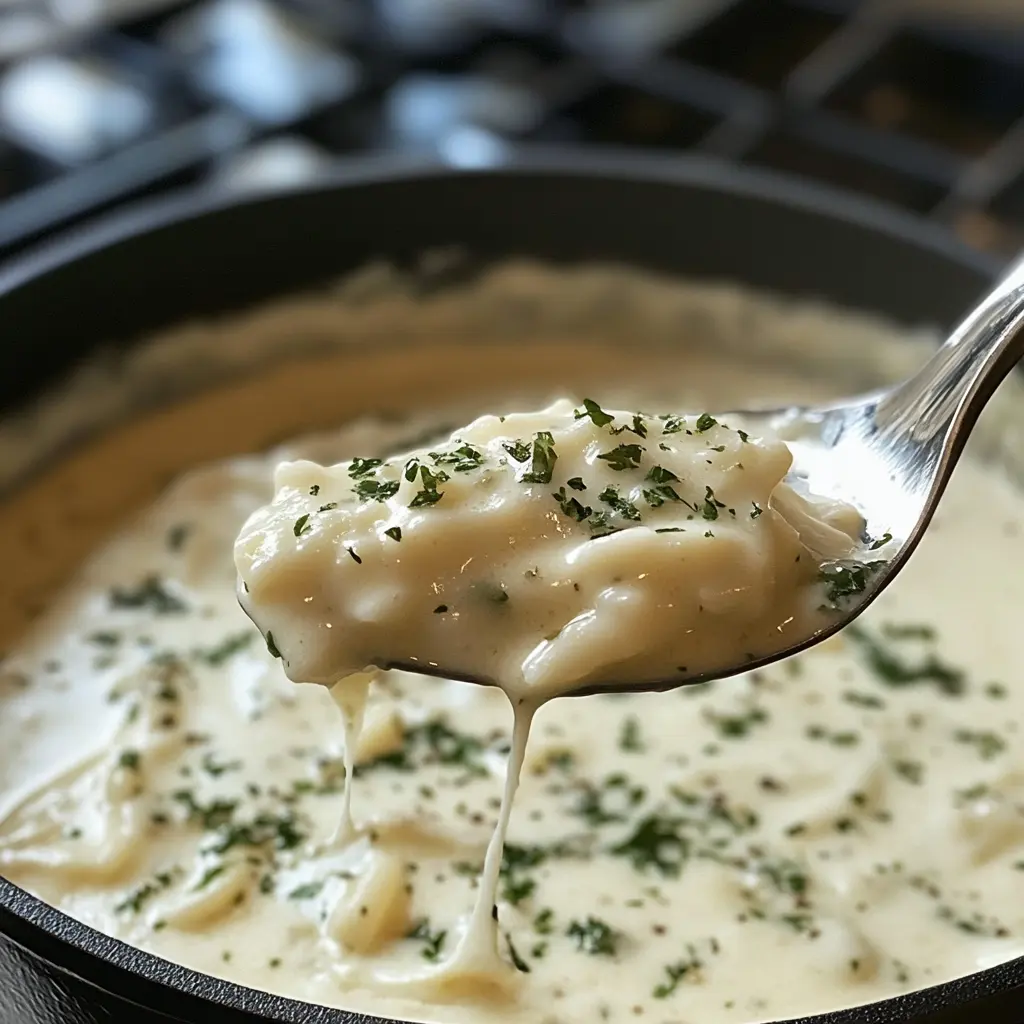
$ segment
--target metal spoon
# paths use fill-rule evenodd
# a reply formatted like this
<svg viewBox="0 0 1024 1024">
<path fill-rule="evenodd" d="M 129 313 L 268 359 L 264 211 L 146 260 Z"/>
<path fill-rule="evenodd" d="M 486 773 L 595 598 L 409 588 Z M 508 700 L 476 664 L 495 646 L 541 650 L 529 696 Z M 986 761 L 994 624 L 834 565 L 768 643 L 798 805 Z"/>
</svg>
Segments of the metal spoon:
<svg viewBox="0 0 1024 1024">
<path fill-rule="evenodd" d="M 747 426 L 768 428 L 785 438 L 795 458 L 791 474 L 815 495 L 839 499 L 857 507 L 863 516 L 868 537 L 891 535 L 885 565 L 872 575 L 863 591 L 847 604 L 829 625 L 793 644 L 758 659 L 700 674 L 628 684 L 611 680 L 587 683 L 571 694 L 644 690 L 659 691 L 708 681 L 755 669 L 798 653 L 828 638 L 850 623 L 893 581 L 921 540 L 979 414 L 999 384 L 1024 353 L 1024 260 L 1016 264 L 969 314 L 915 376 L 889 389 L 823 406 L 734 412 Z M 496 681 L 406 661 L 381 666 L 490 685 Z"/>
</svg>

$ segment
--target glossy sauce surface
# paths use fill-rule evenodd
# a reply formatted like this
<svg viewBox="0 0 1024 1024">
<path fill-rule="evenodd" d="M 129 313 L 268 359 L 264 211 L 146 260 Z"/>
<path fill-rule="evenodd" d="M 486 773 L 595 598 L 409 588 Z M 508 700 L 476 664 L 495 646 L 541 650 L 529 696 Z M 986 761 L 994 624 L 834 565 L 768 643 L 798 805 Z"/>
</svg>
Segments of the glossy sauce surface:
<svg viewBox="0 0 1024 1024">
<path fill-rule="evenodd" d="M 1018 746 L 1024 699 L 1014 687 L 1016 610 L 1024 604 L 1024 582 L 1004 569 L 1024 556 L 1022 497 L 1001 471 L 972 460 L 963 465 L 918 556 L 857 627 L 818 650 L 769 670 L 673 694 L 555 700 L 537 713 L 498 883 L 499 974 L 443 976 L 435 969 L 460 939 L 502 795 L 512 723 L 508 703 L 494 690 L 393 673 L 371 682 L 353 794 L 354 841 L 336 843 L 344 793 L 341 717 L 327 690 L 290 683 L 236 604 L 231 545 L 245 517 L 270 498 L 270 472 L 280 457 L 335 461 L 393 451 L 420 437 L 438 416 L 413 413 L 409 422 L 362 423 L 262 456 L 231 459 L 188 472 L 90 559 L 52 608 L 26 628 L 26 606 L 60 581 L 75 560 L 165 476 L 273 433 L 257 413 L 286 381 L 313 391 L 338 359 L 254 381 L 112 436 L 39 479 L 0 511 L 9 562 L 19 585 L 8 594 L 0 722 L 0 871 L 76 917 L 177 962 L 296 998 L 437 1022 L 626 1020 L 727 1022 L 771 1019 L 855 1004 L 953 977 L 1024 953 L 1024 767 Z M 792 395 L 808 385 L 783 374 L 744 381 L 733 364 L 706 362 L 671 407 L 731 405 L 751 390 Z M 643 402 L 644 380 L 659 377 L 654 354 L 613 400 L 665 407 L 665 387 Z M 589 349 L 566 343 L 558 350 L 567 374 Z M 280 403 L 280 426 L 300 434 L 295 407 Z M 22 553 L 28 531 L 49 555 Z M 215 423 L 234 424 L 235 438 L 211 437 Z M 498 347 L 472 369 L 511 357 Z"/>
</svg>

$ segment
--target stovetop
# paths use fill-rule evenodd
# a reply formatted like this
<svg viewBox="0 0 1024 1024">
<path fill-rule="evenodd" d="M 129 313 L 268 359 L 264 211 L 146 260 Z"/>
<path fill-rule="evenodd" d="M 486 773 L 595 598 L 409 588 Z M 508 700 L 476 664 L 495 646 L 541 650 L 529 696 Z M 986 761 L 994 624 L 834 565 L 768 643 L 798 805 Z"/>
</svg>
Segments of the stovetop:
<svg viewBox="0 0 1024 1024">
<path fill-rule="evenodd" d="M 133 198 L 215 178 L 228 183 L 300 181 L 336 157 L 377 151 L 426 152 L 468 161 L 522 141 L 655 148 L 668 154 L 694 151 L 791 172 L 879 198 L 951 226 L 973 245 L 1007 255 L 1024 244 L 1024 22 L 970 27 L 890 0 L 190 0 L 0 0 L 0 256 L 7 256 L 36 238 Z"/>
</svg>

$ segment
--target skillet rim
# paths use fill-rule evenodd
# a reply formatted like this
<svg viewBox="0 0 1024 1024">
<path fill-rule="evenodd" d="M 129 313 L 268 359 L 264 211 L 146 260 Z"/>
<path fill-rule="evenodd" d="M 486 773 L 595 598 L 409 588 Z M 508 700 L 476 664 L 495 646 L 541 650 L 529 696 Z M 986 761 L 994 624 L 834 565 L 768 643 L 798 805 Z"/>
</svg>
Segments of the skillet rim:
<svg viewBox="0 0 1024 1024">
<path fill-rule="evenodd" d="M 0 302 L 18 289 L 119 243 L 169 227 L 242 206 L 253 207 L 270 200 L 385 184 L 460 177 L 513 178 L 533 175 L 707 189 L 840 222 L 929 253 L 985 279 L 997 274 L 1000 262 L 969 247 L 943 228 L 883 203 L 777 172 L 743 167 L 694 154 L 670 158 L 628 150 L 524 146 L 482 163 L 469 164 L 441 158 L 380 156 L 348 158 L 302 182 L 287 185 L 238 188 L 206 185 L 166 198 L 140 202 L 36 246 L 0 268 Z M 301 1024 L 405 1024 L 272 995 L 176 965 L 99 932 L 52 907 L 0 876 L 0 933 L 23 950 L 133 1006 L 201 1018 L 215 1007 L 237 1021 L 260 1019 Z M 788 1021 L 792 1024 L 888 1024 L 967 1008 L 971 1002 L 1011 995 L 1024 986 L 1023 956 L 987 969 L 881 1001 Z"/>
</svg>

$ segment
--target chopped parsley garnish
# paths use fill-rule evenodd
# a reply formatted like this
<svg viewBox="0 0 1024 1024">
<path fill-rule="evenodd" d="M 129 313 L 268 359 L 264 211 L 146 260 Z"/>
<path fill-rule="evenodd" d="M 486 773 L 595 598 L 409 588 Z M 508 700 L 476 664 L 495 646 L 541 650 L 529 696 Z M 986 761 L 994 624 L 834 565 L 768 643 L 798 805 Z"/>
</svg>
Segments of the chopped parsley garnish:
<svg viewBox="0 0 1024 1024">
<path fill-rule="evenodd" d="M 873 541 L 869 546 L 869 550 L 876 550 L 884 546 L 892 540 L 892 535 L 890 532 L 886 532 L 880 537 Z"/>
<path fill-rule="evenodd" d="M 716 712 L 709 709 L 705 712 L 706 717 L 714 726 L 721 738 L 737 739 L 746 737 L 756 726 L 761 725 L 768 721 L 768 713 L 760 707 L 754 707 L 746 711 L 735 714 L 728 714 Z"/>
<path fill-rule="evenodd" d="M 621 444 L 607 452 L 598 454 L 597 458 L 607 462 L 613 471 L 622 471 L 634 469 L 638 467 L 642 458 L 644 449 L 640 444 Z"/>
<path fill-rule="evenodd" d="M 703 966 L 693 947 L 689 946 L 687 950 L 687 959 L 681 960 L 673 964 L 665 965 L 664 970 L 666 980 L 656 985 L 652 992 L 654 998 L 665 999 L 674 993 L 681 982 L 699 972 Z"/>
<path fill-rule="evenodd" d="M 167 543 L 169 550 L 175 553 L 181 551 L 193 527 L 188 524 L 177 524 L 168 531 L 167 538 Z"/>
<path fill-rule="evenodd" d="M 510 935 L 506 932 L 505 936 L 510 958 L 513 965 L 517 970 L 523 973 L 529 973 L 531 969 L 518 953 L 513 943 Z"/>
<path fill-rule="evenodd" d="M 700 508 L 701 514 L 705 520 L 713 521 L 718 519 L 719 514 L 718 510 L 725 507 L 724 503 L 716 499 L 715 495 L 711 487 L 707 485 L 704 499 Z"/>
<path fill-rule="evenodd" d="M 152 881 L 148 881 L 132 892 L 122 901 L 113 907 L 116 914 L 127 912 L 138 913 L 146 902 L 160 892 L 170 887 L 178 873 L 178 868 L 158 873 Z"/>
<path fill-rule="evenodd" d="M 371 478 L 365 478 L 358 481 L 355 488 L 357 496 L 363 500 L 372 500 L 383 502 L 392 497 L 398 492 L 400 485 L 398 481 L 381 481 Z"/>
<path fill-rule="evenodd" d="M 370 458 L 366 459 L 358 458 L 354 458 L 351 462 L 348 471 L 350 478 L 357 479 L 364 477 L 383 464 L 383 460 L 379 458 Z M 317 486 L 315 491 L 311 489 L 310 493 L 316 495 L 319 491 L 319 486 Z"/>
<path fill-rule="evenodd" d="M 536 433 L 532 446 L 532 454 L 529 471 L 523 474 L 521 478 L 522 482 L 533 483 L 550 483 L 557 457 L 554 447 L 554 440 L 552 434 L 546 431 Z"/>
<path fill-rule="evenodd" d="M 557 492 L 553 492 L 552 495 L 565 515 L 577 522 L 581 522 L 591 516 L 593 509 L 589 506 L 584 506 L 574 497 L 566 495 L 565 487 L 561 487 Z"/>
<path fill-rule="evenodd" d="M 216 647 L 205 649 L 200 649 L 195 652 L 195 656 L 200 660 L 211 666 L 220 666 L 246 647 L 252 642 L 254 635 L 251 631 L 245 631 L 227 637 Z"/>
<path fill-rule="evenodd" d="M 915 785 L 919 785 L 923 781 L 924 769 L 923 763 L 907 759 L 897 759 L 892 762 L 892 767 L 895 773 L 907 781 Z"/>
<path fill-rule="evenodd" d="M 450 467 L 453 472 L 468 472 L 479 468 L 484 462 L 484 454 L 468 444 L 463 444 L 459 447 L 449 452 L 430 452 L 430 458 L 438 465 L 444 465 Z"/>
<path fill-rule="evenodd" d="M 140 754 L 137 750 L 129 749 L 125 749 L 119 754 L 118 763 L 119 766 L 128 770 L 135 771 L 139 769 L 140 763 Z"/>
<path fill-rule="evenodd" d="M 442 614 L 448 612 L 448 606 L 445 604 L 440 604 L 433 609 L 433 614 Z"/>
<path fill-rule="evenodd" d="M 385 529 L 384 534 L 388 537 L 397 542 L 402 541 L 402 531 L 400 527 L 396 526 Z"/>
<path fill-rule="evenodd" d="M 571 808 L 569 813 L 581 817 L 592 827 L 626 821 L 630 812 L 644 801 L 647 792 L 644 787 L 633 783 L 625 774 L 616 772 L 606 777 L 600 785 L 587 781 L 579 783 L 579 794 L 576 804 Z"/>
<path fill-rule="evenodd" d="M 362 564 L 362 559 L 353 547 L 346 546 L 346 550 L 352 559 L 356 564 Z"/>
<path fill-rule="evenodd" d="M 503 442 L 502 447 L 510 456 L 515 462 L 522 463 L 527 461 L 530 457 L 531 450 L 529 445 L 519 440 L 515 440 L 511 445 Z"/>
<path fill-rule="evenodd" d="M 299 537 L 313 528 L 309 525 L 310 513 L 302 515 L 296 519 L 293 528 L 294 537 Z"/>
<path fill-rule="evenodd" d="M 922 658 L 913 663 L 903 658 L 899 653 L 872 636 L 855 622 L 847 627 L 844 634 L 854 642 L 868 667 L 879 680 L 887 685 L 895 688 L 913 685 L 932 684 L 947 696 L 957 696 L 963 693 L 966 685 L 964 671 L 941 662 L 934 652 L 929 652 Z"/>
<path fill-rule="evenodd" d="M 535 917 L 533 923 L 534 930 L 541 935 L 550 935 L 553 931 L 553 923 L 554 913 L 551 908 L 543 908 Z"/>
<path fill-rule="evenodd" d="M 761 506 L 756 502 L 752 502 L 752 509 L 749 515 L 751 519 L 755 519 L 759 517 L 763 514 L 763 510 Z"/>
<path fill-rule="evenodd" d="M 420 953 L 424 959 L 433 962 L 438 960 L 444 947 L 447 931 L 443 930 L 433 931 L 430 927 L 429 919 L 421 919 L 408 934 L 407 937 L 423 941 L 424 946 Z"/>
<path fill-rule="evenodd" d="M 575 940 L 577 950 L 590 955 L 615 956 L 620 937 L 620 933 L 603 921 L 590 915 L 584 921 L 572 920 L 566 931 L 566 935 Z"/>
<path fill-rule="evenodd" d="M 681 819 L 652 813 L 641 820 L 627 839 L 610 849 L 611 854 L 627 859 L 637 871 L 644 872 L 654 870 L 666 877 L 677 877 L 689 856 L 690 845 L 688 839 L 681 834 Z"/>
<path fill-rule="evenodd" d="M 625 752 L 642 752 L 645 748 L 641 735 L 639 720 L 631 714 L 623 721 L 619 736 L 619 749 Z"/>
<path fill-rule="evenodd" d="M 662 429 L 662 434 L 669 434 L 681 432 L 686 428 L 685 419 L 678 417 L 669 417 L 664 423 Z"/>
<path fill-rule="evenodd" d="M 310 487 L 309 492 L 310 496 L 317 496 L 320 491 L 320 485 L 315 484 Z"/>
<path fill-rule="evenodd" d="M 110 591 L 110 603 L 113 608 L 131 610 L 150 609 L 156 614 L 173 614 L 185 612 L 187 608 L 185 602 L 170 592 L 158 576 L 150 575 L 133 588 L 115 587 Z"/>
<path fill-rule="evenodd" d="M 834 561 L 821 566 L 819 577 L 826 586 L 826 599 L 834 609 L 843 599 L 863 592 L 876 572 L 886 564 L 883 560 L 864 563 L 853 561 Z"/>
<path fill-rule="evenodd" d="M 574 418 L 578 420 L 588 416 L 597 427 L 601 427 L 613 422 L 614 416 L 607 413 L 595 402 L 589 398 L 583 398 L 583 410 L 574 410 Z"/>
<path fill-rule="evenodd" d="M 627 424 L 614 428 L 610 431 L 612 435 L 618 435 L 627 430 L 642 438 L 646 438 L 648 433 L 647 427 L 639 413 L 633 415 L 631 424 Z"/>
<path fill-rule="evenodd" d="M 206 870 L 193 887 L 194 891 L 202 890 L 223 873 L 226 869 L 225 864 L 216 864 Z"/>
<path fill-rule="evenodd" d="M 274 640 L 272 632 L 268 631 L 265 636 L 265 640 L 268 652 L 276 659 L 280 659 L 282 656 Z"/>
<path fill-rule="evenodd" d="M 612 507 L 618 514 L 631 521 L 640 521 L 642 515 L 634 504 L 621 496 L 616 488 L 608 486 L 599 495 L 599 500 Z"/>
<path fill-rule="evenodd" d="M 969 745 L 975 748 L 982 760 L 991 760 L 1006 749 L 1006 741 L 996 733 L 990 730 L 975 730 L 964 728 L 959 728 L 954 732 L 953 737 L 957 742 Z"/>
<path fill-rule="evenodd" d="M 567 482 L 567 486 L 576 491 L 582 491 L 586 490 L 586 486 L 581 477 L 572 477 Z"/>
<path fill-rule="evenodd" d="M 644 479 L 656 485 L 652 488 L 643 490 L 643 496 L 651 507 L 658 507 L 664 504 L 666 500 L 681 502 L 684 501 L 671 485 L 674 482 L 678 482 L 679 478 L 671 471 L 659 466 L 653 466 Z"/>
<path fill-rule="evenodd" d="M 86 639 L 91 643 L 103 647 L 114 647 L 120 642 L 121 638 L 120 634 L 106 631 L 100 631 L 89 635 Z"/>
<path fill-rule="evenodd" d="M 700 415 L 696 422 L 695 429 L 697 433 L 701 433 L 705 432 L 718 424 L 717 419 L 705 412 Z"/>
<path fill-rule="evenodd" d="M 425 466 L 419 465 L 419 473 L 422 487 L 413 498 L 410 504 L 411 508 L 434 505 L 442 498 L 444 492 L 438 491 L 437 484 L 448 481 L 448 475 L 442 471 L 434 474 Z M 407 471 L 406 478 L 410 479 Z"/>
<path fill-rule="evenodd" d="M 287 898 L 293 900 L 306 900 L 314 898 L 320 894 L 324 885 L 324 881 L 313 881 L 299 886 L 289 892 Z"/>
</svg>

